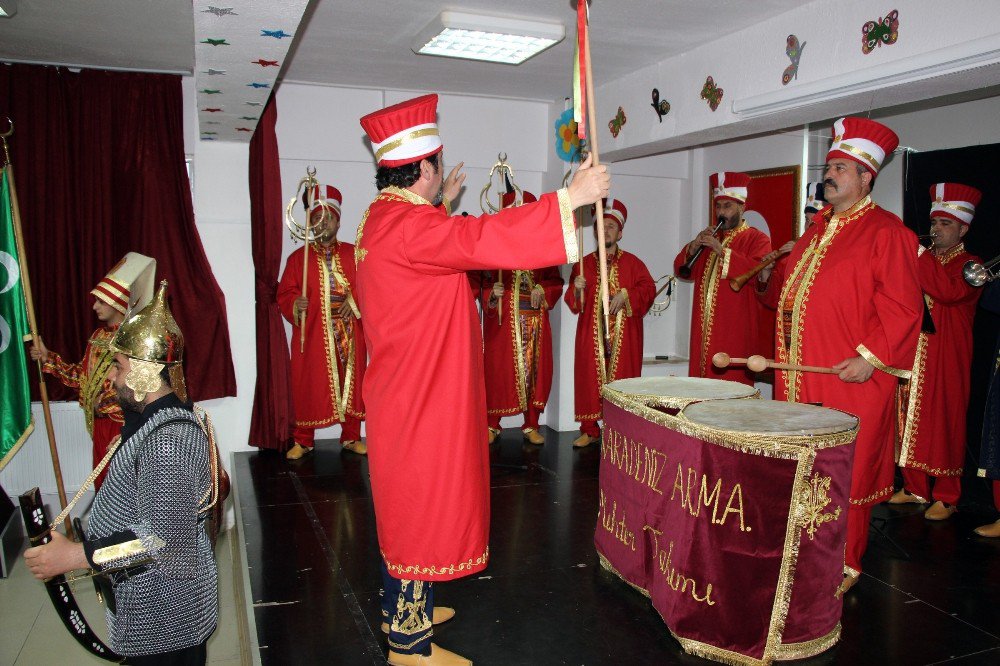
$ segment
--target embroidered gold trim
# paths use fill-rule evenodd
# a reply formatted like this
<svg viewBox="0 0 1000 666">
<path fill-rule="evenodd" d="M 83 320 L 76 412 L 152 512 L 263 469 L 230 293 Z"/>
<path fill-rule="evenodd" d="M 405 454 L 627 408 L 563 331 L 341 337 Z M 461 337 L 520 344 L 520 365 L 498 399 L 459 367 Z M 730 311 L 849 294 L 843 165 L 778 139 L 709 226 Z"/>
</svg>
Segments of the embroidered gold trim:
<svg viewBox="0 0 1000 666">
<path fill-rule="evenodd" d="M 886 365 L 880 360 L 863 344 L 859 344 L 856 349 L 860 355 L 877 369 L 896 377 L 903 379 L 910 379 L 911 375 L 911 371 L 894 368 Z"/>
<path fill-rule="evenodd" d="M 563 234 L 563 239 L 566 252 L 566 263 L 571 264 L 576 263 L 579 259 L 581 249 L 578 244 L 572 205 L 567 188 L 560 188 L 556 193 L 558 199 L 561 225 Z"/>
<path fill-rule="evenodd" d="M 958 211 L 970 215 L 970 216 L 975 214 L 975 210 L 967 207 L 944 201 L 936 201 L 932 204 L 932 208 L 944 208 Z"/>
<path fill-rule="evenodd" d="M 898 465 L 902 467 L 911 467 L 911 456 L 913 455 L 918 435 L 921 409 L 928 340 L 927 332 L 921 332 L 918 337 L 918 342 L 913 366 L 909 382 L 907 404 L 904 410 L 905 417 L 900 445 Z M 933 306 L 933 301 L 928 304 L 929 311 Z"/>
<path fill-rule="evenodd" d="M 806 531 L 810 541 L 814 540 L 816 532 L 824 523 L 838 520 L 842 511 L 842 507 L 836 507 L 832 513 L 823 513 L 832 500 L 828 494 L 832 480 L 830 476 L 820 477 L 818 473 L 814 473 L 808 484 L 803 489 L 802 494 L 799 498 L 800 505 L 803 509 L 803 513 L 797 518 L 797 525 Z"/>
<path fill-rule="evenodd" d="M 439 136 L 439 129 L 436 127 L 429 127 L 409 132 L 405 135 L 383 145 L 375 152 L 376 159 L 380 161 L 385 154 L 394 150 L 406 143 L 410 141 L 428 136 Z"/>
<path fill-rule="evenodd" d="M 700 366 L 699 376 L 703 377 L 707 376 L 708 353 L 709 345 L 714 324 L 715 307 L 719 285 L 727 273 L 731 254 L 730 245 L 737 236 L 750 228 L 742 219 L 738 226 L 732 230 L 723 233 L 723 238 L 721 242 L 723 249 L 722 262 L 718 261 L 720 256 L 713 251 L 707 261 L 701 278 L 699 298 L 702 308 L 702 320 Z"/>
<path fill-rule="evenodd" d="M 890 485 L 871 494 L 864 498 L 858 499 L 850 498 L 850 505 L 861 506 L 865 506 L 892 494 L 894 487 L 892 483 Z"/>
<path fill-rule="evenodd" d="M 908 468 L 923 471 L 932 476 L 939 477 L 950 477 L 961 476 L 963 473 L 963 468 L 957 468 L 951 469 L 932 467 L 923 463 L 914 461 L 910 461 L 906 466 Z"/>
<path fill-rule="evenodd" d="M 777 354 L 781 361 L 795 365 L 801 365 L 803 353 L 803 330 L 811 287 L 825 255 L 837 234 L 847 225 L 867 213 L 875 205 L 867 195 L 848 210 L 835 215 L 830 208 L 825 213 L 828 217 L 822 236 L 814 236 L 782 286 L 779 302 L 779 322 L 781 326 L 782 335 L 777 336 Z M 797 402 L 801 379 L 801 372 L 790 370 L 785 372 L 788 401 Z M 791 346 L 787 348 L 783 311 L 790 292 L 794 287 L 794 295 L 790 328 L 787 333 Z"/>
<path fill-rule="evenodd" d="M 400 574 L 396 578 L 406 578 L 405 574 L 414 574 L 429 577 L 451 575 L 476 568 L 487 563 L 489 558 L 489 547 L 487 547 L 483 554 L 475 558 L 470 558 L 466 561 L 454 564 L 440 566 L 436 565 L 429 566 L 397 564 L 389 561 L 382 552 L 388 571 Z"/>
<path fill-rule="evenodd" d="M 856 147 L 842 141 L 833 149 L 848 152 L 861 158 L 867 162 L 875 171 L 878 171 L 880 167 L 880 163 L 870 154 Z"/>
<path fill-rule="evenodd" d="M 842 629 L 840 622 L 826 635 L 805 642 L 784 644 L 777 647 L 774 654 L 776 660 L 783 661 L 803 659 L 817 655 L 829 649 L 839 641 Z"/>
</svg>

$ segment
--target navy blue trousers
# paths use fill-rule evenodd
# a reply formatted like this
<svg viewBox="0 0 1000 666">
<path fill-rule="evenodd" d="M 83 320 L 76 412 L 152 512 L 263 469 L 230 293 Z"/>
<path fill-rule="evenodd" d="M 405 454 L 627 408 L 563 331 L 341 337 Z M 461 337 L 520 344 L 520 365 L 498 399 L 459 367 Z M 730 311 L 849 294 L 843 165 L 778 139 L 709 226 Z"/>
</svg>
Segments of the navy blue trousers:
<svg viewBox="0 0 1000 666">
<path fill-rule="evenodd" d="M 389 649 L 396 653 L 430 655 L 431 649 L 433 606 L 433 584 L 429 582 L 400 579 L 391 576 L 383 559 L 380 563 L 383 582 L 382 601 L 382 611 L 383 619 L 389 626 Z"/>
</svg>

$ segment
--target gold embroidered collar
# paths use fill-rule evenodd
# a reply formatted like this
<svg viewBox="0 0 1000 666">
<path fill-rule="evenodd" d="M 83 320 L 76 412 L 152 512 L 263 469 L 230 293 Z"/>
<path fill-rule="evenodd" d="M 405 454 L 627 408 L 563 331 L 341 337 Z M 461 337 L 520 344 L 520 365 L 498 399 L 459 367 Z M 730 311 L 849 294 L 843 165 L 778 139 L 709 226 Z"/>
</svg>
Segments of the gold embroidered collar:
<svg viewBox="0 0 1000 666">
<path fill-rule="evenodd" d="M 964 242 L 960 242 L 941 255 L 935 255 L 943 266 L 945 265 L 961 254 L 965 252 Z"/>
<path fill-rule="evenodd" d="M 381 194 L 395 196 L 415 205 L 425 205 L 434 206 L 431 202 L 411 191 L 407 189 L 394 186 L 389 186 L 381 190 Z"/>
</svg>

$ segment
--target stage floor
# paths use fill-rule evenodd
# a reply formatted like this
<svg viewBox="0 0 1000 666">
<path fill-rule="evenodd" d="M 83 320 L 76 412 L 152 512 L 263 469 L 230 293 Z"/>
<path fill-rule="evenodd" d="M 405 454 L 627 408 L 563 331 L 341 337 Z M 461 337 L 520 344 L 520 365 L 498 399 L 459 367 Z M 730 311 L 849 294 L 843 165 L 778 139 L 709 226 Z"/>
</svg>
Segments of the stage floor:
<svg viewBox="0 0 1000 666">
<path fill-rule="evenodd" d="M 543 448 L 522 443 L 520 430 L 506 430 L 492 448 L 492 521 L 489 568 L 480 575 L 438 585 L 434 601 L 457 609 L 457 618 L 435 630 L 435 642 L 482 665 L 712 664 L 684 654 L 646 598 L 601 568 L 592 542 L 597 514 L 599 447 L 575 451 L 570 444 L 576 433 L 559 433 L 543 428 L 547 441 Z M 236 453 L 233 476 L 237 485 L 252 607 L 262 664 L 385 664 L 385 640 L 380 631 L 378 549 L 366 459 L 342 450 L 337 442 L 321 442 L 314 453 L 294 463 L 274 452 Z M 885 519 L 884 533 L 908 553 L 908 560 L 885 538 L 873 530 L 862 579 L 845 600 L 842 640 L 829 652 L 802 663 L 847 665 L 1000 664 L 1000 540 L 979 539 L 971 529 L 991 520 L 985 482 L 966 478 L 966 497 L 959 513 L 943 525 L 924 520 L 917 507 L 877 507 L 874 516 Z"/>
</svg>

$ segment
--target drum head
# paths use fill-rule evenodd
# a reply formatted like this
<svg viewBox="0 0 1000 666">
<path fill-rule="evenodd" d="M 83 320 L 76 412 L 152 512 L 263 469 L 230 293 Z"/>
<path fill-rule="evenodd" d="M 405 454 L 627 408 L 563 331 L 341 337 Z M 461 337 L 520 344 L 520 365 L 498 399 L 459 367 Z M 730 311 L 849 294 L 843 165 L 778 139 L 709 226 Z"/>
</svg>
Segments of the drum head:
<svg viewBox="0 0 1000 666">
<path fill-rule="evenodd" d="M 683 416 L 689 421 L 716 429 L 740 433 L 804 436 L 829 434 L 845 432 L 858 426 L 858 418 L 842 411 L 812 405 L 770 400 L 726 400 L 693 404 L 684 409 Z"/>
<path fill-rule="evenodd" d="M 617 380 L 606 384 L 605 388 L 615 391 L 649 406 L 661 406 L 679 409 L 696 402 L 759 397 L 759 391 L 753 387 L 737 382 L 704 378 L 680 377 L 639 377 Z"/>
</svg>

